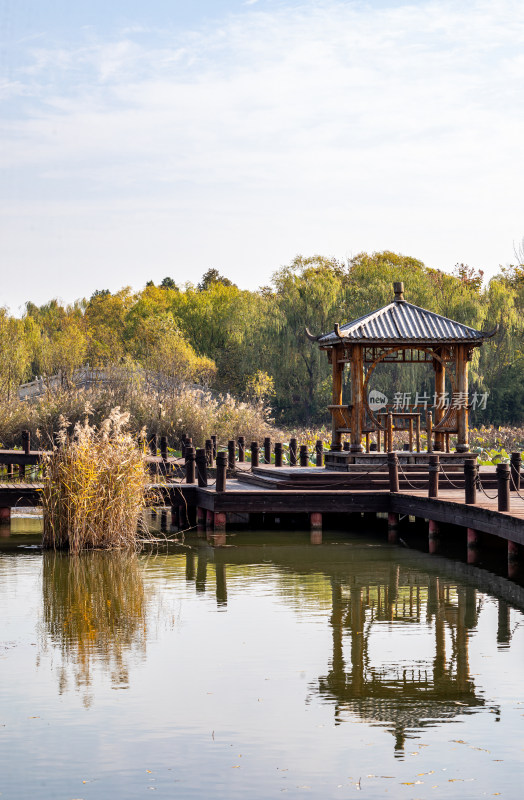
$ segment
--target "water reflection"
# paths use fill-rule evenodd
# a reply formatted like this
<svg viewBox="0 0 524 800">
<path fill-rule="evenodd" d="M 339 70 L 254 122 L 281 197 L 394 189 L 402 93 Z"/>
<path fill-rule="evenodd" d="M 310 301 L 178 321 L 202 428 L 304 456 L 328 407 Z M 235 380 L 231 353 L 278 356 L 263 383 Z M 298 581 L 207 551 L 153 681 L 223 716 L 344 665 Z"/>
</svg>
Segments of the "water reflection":
<svg viewBox="0 0 524 800">
<path fill-rule="evenodd" d="M 264 582 L 263 594 L 293 609 L 305 623 L 313 619 L 330 633 L 331 643 L 307 688 L 306 701 L 332 705 L 335 725 L 357 720 L 385 728 L 392 733 L 395 756 L 402 757 L 407 740 L 427 727 L 455 721 L 487 706 L 481 679 L 470 673 L 469 641 L 477 632 L 484 604 L 493 605 L 489 597 L 500 595 L 492 634 L 500 650 L 511 647 L 510 609 L 524 607 L 524 589 L 471 567 L 394 549 L 336 542 L 319 546 L 264 543 L 264 547 L 247 544 L 239 535 L 233 548 L 216 548 L 199 539 L 174 553 L 159 555 L 150 562 L 148 584 L 163 579 L 176 602 L 213 593 L 217 602 L 210 608 L 224 611 L 250 593 L 256 594 Z M 98 663 L 109 670 L 114 686 L 127 686 L 130 656 L 145 653 L 147 602 L 142 576 L 146 563 L 124 553 L 90 553 L 75 557 L 46 553 L 43 558 L 44 633 L 47 638 L 62 654 L 60 690 L 65 691 L 71 667 L 76 686 L 84 689 L 87 705 L 94 664 Z M 214 621 L 212 616 L 192 632 L 197 639 Z"/>
<path fill-rule="evenodd" d="M 196 592 L 200 594 L 205 592 L 206 588 L 208 570 L 208 566 L 214 558 L 214 551 L 212 547 L 202 544 L 197 550 L 197 554 L 193 549 L 187 548 L 185 556 L 185 574 L 187 582 L 195 582 L 195 586 Z M 218 610 L 225 610 L 227 606 L 227 597 L 226 564 L 220 560 L 214 562 L 216 599 Z M 197 562 L 195 567 L 195 557 Z"/>
<path fill-rule="evenodd" d="M 500 579 L 474 568 L 448 563 L 451 571 L 464 570 L 464 583 L 459 582 L 455 574 L 446 578 L 443 558 L 436 567 L 421 554 L 385 554 L 384 550 L 354 547 L 336 550 L 338 556 L 333 560 L 333 547 L 265 547 L 263 554 L 264 564 L 272 564 L 281 599 L 302 615 L 329 604 L 330 611 L 326 618 L 331 630 L 332 648 L 327 660 L 327 671 L 309 686 L 308 702 L 315 698 L 333 705 L 335 724 L 358 719 L 368 724 L 383 726 L 393 734 L 395 755 L 402 758 L 407 739 L 415 737 L 423 728 L 453 722 L 486 706 L 484 693 L 470 672 L 469 643 L 477 628 L 485 597 L 482 581 L 492 582 Z M 186 579 L 194 582 L 196 593 L 205 592 L 209 563 L 214 561 L 217 607 L 227 608 L 226 572 L 229 568 L 238 581 L 239 568 L 246 569 L 261 561 L 262 553 L 254 547 L 238 547 L 227 551 L 203 545 L 185 554 Z M 499 649 L 509 647 L 511 639 L 510 604 L 499 598 L 496 638 Z M 504 580 L 505 592 L 524 596 L 523 589 Z M 497 706 L 488 708 L 498 714 Z M 325 597 L 330 586 L 330 598 Z"/>
<path fill-rule="evenodd" d="M 432 576 L 400 574 L 399 566 L 390 565 L 386 575 L 378 576 L 371 582 L 332 580 L 332 615 L 330 621 L 332 630 L 333 650 L 329 672 L 319 679 L 317 690 L 322 697 L 331 699 L 335 705 L 335 720 L 340 723 L 347 712 L 360 717 L 367 722 L 386 725 L 394 734 L 397 754 L 402 755 L 406 738 L 414 731 L 441 721 L 450 721 L 459 714 L 467 713 L 485 703 L 470 675 L 468 653 L 468 634 L 477 624 L 477 605 L 476 590 L 470 587 L 450 585 L 440 578 Z M 433 635 L 433 653 L 431 658 L 421 655 L 413 666 L 407 666 L 403 657 L 403 637 L 406 626 L 424 623 Z M 377 625 L 386 621 L 394 625 L 398 657 L 390 663 L 373 664 L 369 650 Z M 350 654 L 347 660 L 344 655 L 345 638 L 349 638 Z"/>
<path fill-rule="evenodd" d="M 91 552 L 73 556 L 56 553 L 44 553 L 42 582 L 43 592 L 43 626 L 44 646 L 48 641 L 61 652 L 62 659 L 59 684 L 60 694 L 66 690 L 69 680 L 69 668 L 73 673 L 75 686 L 83 691 L 84 704 L 91 705 L 90 689 L 95 664 L 100 664 L 109 674 L 113 687 L 127 687 L 129 675 L 128 664 L 131 654 L 145 654 L 147 633 L 146 616 L 147 603 L 140 564 L 135 554 Z"/>
</svg>

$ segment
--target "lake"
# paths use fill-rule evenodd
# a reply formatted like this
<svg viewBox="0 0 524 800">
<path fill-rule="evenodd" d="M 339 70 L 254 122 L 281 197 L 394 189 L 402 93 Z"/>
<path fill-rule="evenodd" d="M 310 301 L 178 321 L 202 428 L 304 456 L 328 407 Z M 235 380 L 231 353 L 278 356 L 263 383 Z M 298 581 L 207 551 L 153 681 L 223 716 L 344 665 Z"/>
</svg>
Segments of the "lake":
<svg viewBox="0 0 524 800">
<path fill-rule="evenodd" d="M 227 547 L 214 548 L 196 535 L 148 554 L 90 553 L 75 558 L 37 550 L 39 519 L 15 519 L 0 539 L 1 797 L 76 800 L 146 797 L 267 800 L 271 798 L 436 798 L 521 797 L 520 775 L 524 761 L 524 696 L 521 690 L 524 659 L 524 588 L 484 570 L 386 543 L 372 531 L 325 534 L 323 545 L 311 545 L 307 532 L 236 532 L 227 536 Z"/>
</svg>

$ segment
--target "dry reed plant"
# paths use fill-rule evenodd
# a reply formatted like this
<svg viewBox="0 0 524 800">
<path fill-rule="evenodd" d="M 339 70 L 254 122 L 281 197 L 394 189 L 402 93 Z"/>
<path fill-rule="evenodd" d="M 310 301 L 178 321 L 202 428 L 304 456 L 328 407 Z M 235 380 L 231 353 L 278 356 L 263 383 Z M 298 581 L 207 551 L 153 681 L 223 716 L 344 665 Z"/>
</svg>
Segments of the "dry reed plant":
<svg viewBox="0 0 524 800">
<path fill-rule="evenodd" d="M 132 436 L 125 430 L 129 420 L 129 413 L 123 413 L 116 406 L 98 428 L 89 424 L 87 413 L 83 422 L 75 424 L 73 436 L 67 434 L 68 422 L 63 420 L 58 436 L 59 447 L 46 457 L 44 464 L 44 486 L 42 496 L 44 519 L 43 546 L 47 548 L 66 549 L 74 553 L 91 548 L 113 549 L 135 547 L 144 507 L 147 476 L 145 453 L 140 450 Z M 142 536 L 148 533 L 142 523 Z"/>
</svg>

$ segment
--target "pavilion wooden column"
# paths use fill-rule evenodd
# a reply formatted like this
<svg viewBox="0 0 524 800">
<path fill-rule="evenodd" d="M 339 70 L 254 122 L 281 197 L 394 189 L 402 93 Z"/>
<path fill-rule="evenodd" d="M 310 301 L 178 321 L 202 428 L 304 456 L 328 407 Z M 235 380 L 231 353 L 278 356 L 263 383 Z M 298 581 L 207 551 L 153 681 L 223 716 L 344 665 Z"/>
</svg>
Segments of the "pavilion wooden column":
<svg viewBox="0 0 524 800">
<path fill-rule="evenodd" d="M 433 359 L 433 365 L 435 373 L 435 393 L 436 397 L 435 410 L 435 427 L 443 419 L 445 412 L 444 406 L 440 407 L 439 401 L 443 403 L 443 399 L 445 390 L 445 365 L 437 359 Z M 435 432 L 435 438 L 434 449 L 437 451 L 444 451 L 444 433 Z"/>
<path fill-rule="evenodd" d="M 342 406 L 342 387 L 344 363 L 340 363 L 342 356 L 342 347 L 336 346 L 331 349 L 332 365 L 332 404 L 335 406 Z M 340 415 L 334 410 L 332 414 L 332 434 L 331 451 L 342 451 L 341 433 L 337 429 L 339 426 L 339 421 Z"/>
<path fill-rule="evenodd" d="M 351 420 L 351 431 L 350 448 L 351 452 L 362 452 L 363 448 L 361 443 L 362 435 L 363 401 L 363 348 L 359 345 L 353 345 L 351 361 L 351 387 L 352 397 Z"/>
<path fill-rule="evenodd" d="M 459 406 L 457 409 L 457 443 L 456 452 L 469 452 L 468 432 L 468 345 L 458 344 L 456 347 L 456 369 L 457 387 Z"/>
</svg>

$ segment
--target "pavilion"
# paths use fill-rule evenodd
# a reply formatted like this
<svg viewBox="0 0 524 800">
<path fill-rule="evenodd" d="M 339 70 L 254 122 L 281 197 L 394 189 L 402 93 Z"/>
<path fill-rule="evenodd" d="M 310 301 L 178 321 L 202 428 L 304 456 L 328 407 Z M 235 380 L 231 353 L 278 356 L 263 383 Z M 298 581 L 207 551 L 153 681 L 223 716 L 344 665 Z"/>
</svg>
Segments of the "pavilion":
<svg viewBox="0 0 524 800">
<path fill-rule="evenodd" d="M 404 283 L 394 283 L 394 300 L 387 305 L 343 325 L 335 324 L 332 332 L 314 336 L 306 329 L 307 337 L 325 350 L 332 367 L 332 404 L 328 407 L 332 416 L 332 437 L 330 453 L 326 457 L 326 467 L 343 468 L 347 464 L 362 462 L 369 451 L 393 450 L 393 430 L 409 431 L 409 449 L 416 457 L 417 462 L 423 460 L 420 444 L 421 414 L 425 411 L 425 418 L 422 422 L 427 432 L 427 451 L 449 451 L 449 438 L 453 433 L 457 436 L 456 454 L 461 455 L 468 452 L 468 414 L 470 406 L 468 394 L 468 365 L 475 349 L 496 333 L 498 326 L 489 332 L 479 331 L 408 302 L 404 298 Z M 434 405 L 434 417 L 427 405 L 405 405 L 401 408 L 386 401 L 379 410 L 369 399 L 370 379 L 379 363 L 426 363 L 433 366 L 435 381 L 435 397 L 443 399 Z M 350 366 L 351 399 L 349 403 L 343 404 L 343 373 L 346 363 Z M 446 373 L 451 385 L 451 399 L 444 403 Z M 374 434 L 377 444 L 369 441 Z M 350 438 L 343 448 L 343 438 Z M 363 435 L 366 443 L 364 454 Z"/>
</svg>

